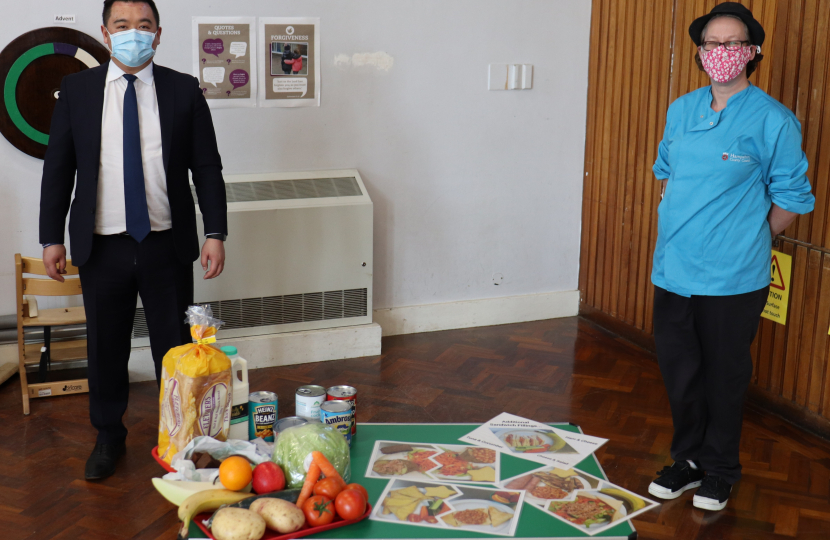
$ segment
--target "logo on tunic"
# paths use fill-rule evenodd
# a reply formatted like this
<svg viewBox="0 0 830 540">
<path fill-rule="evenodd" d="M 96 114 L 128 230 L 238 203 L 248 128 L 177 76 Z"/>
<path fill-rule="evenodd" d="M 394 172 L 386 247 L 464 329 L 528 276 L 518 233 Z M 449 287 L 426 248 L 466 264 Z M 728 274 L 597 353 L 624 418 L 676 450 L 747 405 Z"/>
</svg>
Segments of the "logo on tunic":
<svg viewBox="0 0 830 540">
<path fill-rule="evenodd" d="M 729 159 L 729 154 L 726 152 L 725 151 L 722 155 L 722 160 L 726 161 L 727 160 Z"/>
</svg>

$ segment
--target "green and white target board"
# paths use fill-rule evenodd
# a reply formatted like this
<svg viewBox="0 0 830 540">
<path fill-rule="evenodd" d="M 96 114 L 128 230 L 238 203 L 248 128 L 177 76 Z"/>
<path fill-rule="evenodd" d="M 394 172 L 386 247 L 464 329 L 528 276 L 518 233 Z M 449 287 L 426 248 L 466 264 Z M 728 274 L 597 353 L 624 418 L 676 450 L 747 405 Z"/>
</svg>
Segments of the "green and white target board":
<svg viewBox="0 0 830 540">
<path fill-rule="evenodd" d="M 59 94 L 60 82 L 66 75 L 97 66 L 109 59 L 109 53 L 102 43 L 87 34 L 69 28 L 53 27 L 34 30 L 21 35 L 6 46 L 0 54 L 0 82 L 3 92 L 2 106 L 0 110 L 0 132 L 16 148 L 34 157 L 43 159 L 47 147 L 52 113 Z"/>
</svg>

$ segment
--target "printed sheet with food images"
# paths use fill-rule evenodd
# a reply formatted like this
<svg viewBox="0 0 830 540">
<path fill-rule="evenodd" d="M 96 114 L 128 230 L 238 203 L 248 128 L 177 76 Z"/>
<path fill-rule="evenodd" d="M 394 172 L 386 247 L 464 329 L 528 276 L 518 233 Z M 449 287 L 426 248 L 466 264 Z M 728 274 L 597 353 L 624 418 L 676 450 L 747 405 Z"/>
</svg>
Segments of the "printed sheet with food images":
<svg viewBox="0 0 830 540">
<path fill-rule="evenodd" d="M 502 481 L 497 485 L 509 492 L 520 490 L 525 494 L 524 502 L 539 508 L 543 511 L 589 535 L 594 535 L 604 531 L 620 522 L 656 507 L 658 503 L 642 497 L 611 483 L 576 469 L 563 469 L 547 466 Z"/>
<path fill-rule="evenodd" d="M 391 479 L 395 478 L 446 483 L 467 483 L 493 485 L 500 476 L 499 453 L 492 449 L 465 445 L 444 445 L 387 441 L 376 441 L 365 476 L 369 478 Z"/>
<path fill-rule="evenodd" d="M 521 512 L 522 502 L 525 492 L 483 488 L 478 486 L 433 483 L 400 479 L 390 480 L 369 520 L 399 523 L 441 530 L 459 530 L 505 536 L 514 536 Z"/>
<path fill-rule="evenodd" d="M 458 440 L 463 442 L 510 454 L 520 458 L 548 465 L 567 468 L 575 465 L 593 453 L 608 441 L 605 439 L 567 431 L 538 422 L 506 413 L 502 413 Z"/>
</svg>

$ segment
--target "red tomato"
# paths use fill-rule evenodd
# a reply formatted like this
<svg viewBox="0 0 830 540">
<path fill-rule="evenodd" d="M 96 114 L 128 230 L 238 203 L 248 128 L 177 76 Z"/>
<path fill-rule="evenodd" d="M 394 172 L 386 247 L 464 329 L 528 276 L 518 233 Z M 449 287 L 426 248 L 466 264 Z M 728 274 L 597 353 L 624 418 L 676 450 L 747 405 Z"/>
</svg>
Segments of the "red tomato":
<svg viewBox="0 0 830 540">
<path fill-rule="evenodd" d="M 359 484 L 355 483 L 352 483 L 347 485 L 342 489 L 344 490 L 351 489 L 355 489 L 361 492 L 364 496 L 368 504 L 369 500 L 369 497 L 368 492 L 365 487 Z"/>
<path fill-rule="evenodd" d="M 343 490 L 342 484 L 335 478 L 324 478 L 316 483 L 313 488 L 313 495 L 320 495 L 326 497 L 331 500 L 334 500 L 339 493 Z"/>
<path fill-rule="evenodd" d="M 303 511 L 307 522 L 310 527 L 314 527 L 331 523 L 334 518 L 334 503 L 326 497 L 317 495 L 309 498 L 303 505 Z"/>
<path fill-rule="evenodd" d="M 359 490 L 353 489 L 348 489 L 341 492 L 335 500 L 335 507 L 337 514 L 345 520 L 350 520 L 359 518 L 365 513 L 367 504 L 366 498 Z"/>
</svg>

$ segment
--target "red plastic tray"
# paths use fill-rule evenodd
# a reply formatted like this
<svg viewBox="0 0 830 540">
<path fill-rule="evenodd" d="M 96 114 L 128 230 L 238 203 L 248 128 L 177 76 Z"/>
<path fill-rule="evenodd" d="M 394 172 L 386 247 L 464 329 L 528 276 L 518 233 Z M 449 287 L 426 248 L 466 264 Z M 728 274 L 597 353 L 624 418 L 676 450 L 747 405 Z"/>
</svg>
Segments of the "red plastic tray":
<svg viewBox="0 0 830 540">
<path fill-rule="evenodd" d="M 362 517 L 352 520 L 343 520 L 338 517 L 331 523 L 316 527 L 308 527 L 307 524 L 302 528 L 294 533 L 282 534 L 267 529 L 261 540 L 285 540 L 294 539 L 333 529 L 353 524 L 363 520 L 369 516 L 372 510 L 372 506 L 367 503 L 367 509 Z M 204 513 L 196 516 L 193 520 L 197 525 L 210 539 L 215 540 L 210 531 L 202 522 L 210 518 L 211 513 Z"/>
<path fill-rule="evenodd" d="M 296 532 L 282 535 L 276 532 L 267 529 L 261 540 L 286 540 L 304 537 L 313 534 L 349 525 L 366 519 L 370 514 L 372 510 L 372 506 L 367 503 L 367 509 L 362 517 L 352 520 L 343 520 L 338 516 L 335 521 L 326 525 L 315 527 L 308 527 L 307 524 L 302 528 Z M 208 528 L 204 526 L 202 522 L 210 518 L 211 513 L 203 513 L 196 516 L 193 520 L 200 529 L 211 539 L 215 540 Z M 152 449 L 151 453 L 154 459 L 168 472 L 176 472 L 172 467 L 159 457 L 158 450 L 158 445 Z"/>
<path fill-rule="evenodd" d="M 167 463 L 162 459 L 160 457 L 158 453 L 158 445 L 152 449 L 151 453 L 154 459 L 168 472 L 175 472 L 171 465 Z"/>
</svg>

